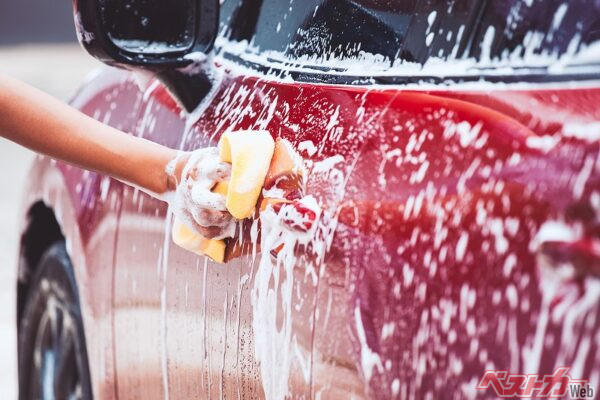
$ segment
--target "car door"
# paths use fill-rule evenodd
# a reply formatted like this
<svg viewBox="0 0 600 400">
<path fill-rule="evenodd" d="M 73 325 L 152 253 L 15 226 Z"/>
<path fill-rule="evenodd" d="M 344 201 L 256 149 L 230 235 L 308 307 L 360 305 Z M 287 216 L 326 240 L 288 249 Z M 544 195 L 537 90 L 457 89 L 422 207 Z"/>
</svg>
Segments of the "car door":
<svg viewBox="0 0 600 400">
<path fill-rule="evenodd" d="M 94 397 L 99 398 L 115 398 L 115 362 L 113 351 L 113 290 L 115 247 L 121 203 L 121 191 L 124 185 L 118 181 L 94 172 L 86 171 L 58 162 L 63 175 L 61 180 L 56 177 L 46 178 L 49 187 L 44 187 L 43 198 L 54 203 L 66 237 L 70 238 L 66 245 L 74 266 L 81 298 L 82 312 L 86 334 L 87 353 Z M 142 99 L 134 81 L 129 79 L 126 73 L 115 69 L 95 72 L 94 80 L 87 83 L 71 100 L 71 105 L 89 116 L 126 132 L 134 132 Z M 73 208 L 71 213 L 66 206 L 61 207 L 60 198 L 51 186 L 62 184 L 62 179 L 66 182 Z M 52 171 L 52 167 L 45 170 Z"/>
<path fill-rule="evenodd" d="M 114 297 L 113 305 L 115 322 L 114 326 L 118 397 L 123 398 L 163 398 L 163 384 L 166 389 L 168 378 L 162 374 L 167 371 L 166 323 L 168 299 L 179 298 L 188 293 L 182 284 L 173 292 L 167 292 L 167 278 L 173 279 L 168 268 L 173 259 L 168 256 L 171 246 L 166 204 L 137 189 L 126 187 L 123 192 L 115 262 Z M 183 132 L 183 123 L 177 114 L 165 112 L 162 103 L 156 99 L 157 82 L 146 86 L 140 112 L 135 134 L 173 148 L 177 148 Z M 174 337 L 183 338 L 185 330 Z M 195 270 L 195 266 L 186 269 L 188 273 Z M 167 95 L 162 88 L 163 98 Z M 188 279 L 192 283 L 196 279 Z"/>
<path fill-rule="evenodd" d="M 248 396 L 252 397 L 281 396 L 288 391 L 310 394 L 315 313 L 343 316 L 338 307 L 346 302 L 346 272 L 338 270 L 332 279 L 333 288 L 319 287 L 318 254 L 310 254 L 295 263 L 288 262 L 277 285 L 283 290 L 277 307 L 268 301 L 270 289 L 257 285 L 257 273 L 264 278 L 276 264 L 269 251 L 241 256 L 221 265 L 172 245 L 167 206 L 140 192 L 125 188 L 120 221 L 115 274 L 115 337 L 119 396 L 163 397 L 165 393 L 183 397 Z M 253 78 L 224 76 L 197 124 L 187 123 L 180 110 L 164 87 L 155 84 L 146 97 L 145 112 L 138 131 L 141 136 L 170 146 L 190 150 L 216 143 L 217 138 L 226 130 L 264 127 L 273 132 L 285 130 L 290 140 L 299 121 L 282 124 L 272 107 L 288 107 L 303 94 L 292 86 L 260 87 Z M 346 377 L 335 384 L 338 393 L 361 393 L 362 389 L 351 361 L 349 337 L 345 336 L 325 340 L 335 351 L 327 350 L 327 357 L 333 357 L 329 365 L 320 366 L 328 375 L 335 370 L 338 378 Z M 328 181 L 329 165 L 340 162 L 336 154 L 318 162 L 316 167 L 323 169 L 321 180 Z M 312 97 L 330 109 L 337 107 L 334 99 L 324 92 Z M 259 360 L 265 368 L 271 362 L 271 382 L 261 379 Z M 326 187 L 323 199 L 333 202 L 341 195 Z M 309 135 L 305 141 L 307 161 L 314 152 Z M 346 325 L 336 326 L 337 317 L 331 317 L 330 326 L 343 332 Z M 332 177 L 338 185 L 342 185 L 340 173 L 335 170 Z M 256 306 L 262 312 L 255 316 Z M 323 238 L 319 246 L 327 246 Z M 275 97 L 287 99 L 280 103 Z M 247 93 L 233 97 L 232 93 Z M 256 245 L 256 241 L 243 244 Z"/>
<path fill-rule="evenodd" d="M 596 88 L 577 90 L 538 88 L 510 90 L 502 86 L 453 86 L 450 91 L 394 86 L 347 85 L 369 79 L 360 70 L 354 78 L 328 70 L 278 64 L 273 58 L 257 57 L 255 47 L 239 51 L 241 45 L 223 40 L 216 58 L 214 89 L 192 116 L 182 112 L 166 89 L 156 82 L 145 94 L 145 111 L 137 133 L 142 136 L 185 151 L 216 144 L 224 131 L 265 128 L 275 137 L 288 140 L 307 166 L 304 196 L 312 199 L 319 218 L 307 234 L 287 229 L 283 216 L 268 208 L 260 217 L 261 234 L 240 239 L 242 253 L 223 266 L 178 248 L 170 242 L 170 219 L 165 205 L 131 189 L 124 192 L 115 269 L 115 334 L 119 398 L 139 397 L 360 398 L 458 398 L 490 395 L 475 389 L 485 370 L 495 369 L 530 374 L 551 374 L 560 361 L 572 365 L 582 379 L 592 377 L 598 354 L 591 339 L 597 323 L 595 277 L 580 270 L 568 280 L 554 274 L 567 253 L 546 249 L 553 227 L 573 238 L 594 209 L 594 193 L 597 189 L 597 145 L 559 136 L 547 147 L 547 136 L 575 129 L 572 121 L 597 121 L 600 117 L 592 107 L 563 107 L 579 95 L 594 103 L 600 94 Z M 258 10 L 250 27 L 232 32 L 235 40 L 253 38 L 265 51 L 278 46 L 296 58 L 305 55 L 303 31 L 334 32 L 343 9 L 329 1 L 283 9 L 272 1 L 256 2 Z M 382 38 L 368 37 L 374 49 L 394 35 L 384 19 L 407 21 L 407 28 L 438 25 L 459 32 L 455 25 L 428 16 L 453 2 L 418 2 L 420 18 L 371 19 L 356 28 L 363 33 L 383 32 Z M 224 19 L 234 25 L 246 2 L 224 2 Z M 379 11 L 379 2 L 346 2 L 359 22 L 362 10 Z M 464 29 L 464 52 L 480 44 L 472 41 L 481 31 L 473 26 Z M 423 58 L 423 47 L 400 42 L 395 50 Z M 276 28 L 281 19 L 296 22 Z M 410 75 L 385 79 L 411 80 Z M 266 68 L 275 74 L 261 75 Z"/>
<path fill-rule="evenodd" d="M 391 394 L 422 373 L 421 380 L 402 390 L 444 390 L 424 380 L 457 374 L 464 382 L 475 378 L 488 362 L 518 368 L 526 362 L 521 347 L 510 347 L 540 329 L 532 313 L 544 305 L 536 286 L 549 277 L 538 275 L 536 253 L 529 248 L 539 231 L 561 215 L 562 191 L 594 152 L 590 148 L 577 156 L 576 148 L 562 148 L 574 157 L 568 163 L 524 145 L 534 134 L 518 120 L 473 103 L 481 100 L 477 93 L 462 93 L 472 101 L 450 99 L 447 93 L 432 94 L 322 86 L 278 83 L 237 76 L 224 78 L 202 117 L 187 135 L 178 109 L 164 88 L 157 87 L 151 96 L 158 132 L 181 131 L 185 149 L 202 147 L 226 129 L 266 128 L 291 141 L 311 170 L 306 193 L 316 197 L 323 211 L 319 228 L 306 247 L 284 259 L 274 258 L 264 246 L 256 256 L 247 253 L 222 266 L 172 245 L 165 206 L 138 192 L 138 200 L 125 193 L 117 252 L 115 291 L 116 358 L 120 393 L 161 397 L 167 392 L 192 396 L 248 395 L 277 398 L 286 393 L 359 396 L 366 391 Z M 293 231 L 280 233 L 294 245 L 303 245 Z M 366 120 L 376 124 L 356 124 L 356 116 L 363 106 Z M 532 92 L 507 92 L 502 95 L 531 99 Z M 429 370 L 415 369 L 410 363 L 423 359 Z M 566 168 L 564 178 L 556 179 L 555 165 Z M 440 342 L 423 341 L 432 329 Z M 572 92 L 558 91 L 553 96 L 573 96 Z M 272 280 L 281 279 L 261 287 L 259 279 Z M 442 112 L 449 116 L 437 120 L 432 117 Z M 483 324 L 491 312 L 497 317 Z M 551 356 L 541 365 L 553 365 Z M 452 349 L 452 354 L 443 354 L 442 348 Z M 482 346 L 472 355 L 471 346 Z M 247 93 L 236 99 L 231 93 Z"/>
</svg>

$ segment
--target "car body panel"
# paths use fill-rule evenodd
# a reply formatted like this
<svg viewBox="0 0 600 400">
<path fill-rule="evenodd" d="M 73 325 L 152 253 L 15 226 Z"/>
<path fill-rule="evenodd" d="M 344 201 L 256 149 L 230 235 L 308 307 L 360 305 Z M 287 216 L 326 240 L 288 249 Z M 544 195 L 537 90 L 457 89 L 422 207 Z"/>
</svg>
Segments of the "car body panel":
<svg viewBox="0 0 600 400">
<path fill-rule="evenodd" d="M 25 213 L 35 202 L 42 201 L 53 209 L 67 242 L 67 249 L 75 268 L 86 338 L 87 351 L 95 398 L 114 398 L 116 385 L 113 351 L 113 303 L 112 299 L 113 277 L 113 263 L 118 219 L 120 210 L 122 183 L 89 171 L 85 171 L 38 155 L 33 165 L 23 204 L 22 221 L 26 220 Z M 123 131 L 132 131 L 137 120 L 137 86 L 122 72 L 113 70 L 103 73 L 101 79 L 91 81 L 75 95 L 72 104 L 83 112 Z"/>
<path fill-rule="evenodd" d="M 491 398 L 493 392 L 475 389 L 486 370 L 501 370 L 516 374 L 550 374 L 559 366 L 570 366 L 573 379 L 589 379 L 596 391 L 600 382 L 599 322 L 600 232 L 597 221 L 600 210 L 600 83 L 597 65 L 582 65 L 596 60 L 598 2 L 464 1 L 420 1 L 404 2 L 315 0 L 286 4 L 276 0 L 229 0 L 221 4 L 220 32 L 214 51 L 206 58 L 191 54 L 187 61 L 200 61 L 175 79 L 206 71 L 215 86 L 193 113 L 185 113 L 165 85 L 147 73 L 105 70 L 92 76 L 70 103 L 93 118 L 145 139 L 185 151 L 215 145 L 226 131 L 260 129 L 290 142 L 306 166 L 302 199 L 318 216 L 307 232 L 294 230 L 284 221 L 291 208 L 261 210 L 259 220 L 241 222 L 233 257 L 224 266 L 179 248 L 171 240 L 172 217 L 167 204 L 123 183 L 40 157 L 33 166 L 24 211 L 41 200 L 55 211 L 76 273 L 95 399 L 242 398 L 433 398 L 440 399 Z M 141 54 L 136 69 L 147 62 Z"/>
<path fill-rule="evenodd" d="M 288 391 L 298 396 L 345 397 L 392 397 L 396 394 L 443 397 L 445 393 L 471 393 L 480 374 L 489 367 L 552 373 L 555 362 L 576 363 L 582 376 L 590 377 L 597 362 L 592 339 L 595 323 L 581 326 L 588 319 L 596 320 L 597 308 L 588 304 L 597 293 L 589 274 L 558 282 L 552 273 L 554 261 L 543 258 L 531 244 L 546 223 L 564 222 L 573 204 L 590 203 L 598 186 L 596 168 L 584 167 L 597 157 L 597 143 L 566 138 L 547 149 L 538 138 L 599 119 L 592 105 L 600 94 L 593 84 L 586 88 L 557 88 L 454 90 L 418 92 L 386 87 L 355 87 L 289 83 L 225 73 L 217 89 L 194 118 L 184 115 L 166 89 L 155 82 L 135 97 L 143 98 L 135 134 L 187 151 L 212 144 L 227 130 L 262 128 L 291 141 L 311 168 L 306 193 L 316 197 L 329 217 L 322 225 L 324 237 L 311 239 L 316 249 L 293 255 L 293 291 L 278 294 L 276 301 L 289 307 L 274 319 L 262 320 L 262 330 L 252 325 L 260 308 L 270 309 L 257 288 L 256 277 L 275 261 L 261 253 L 239 257 L 222 266 L 171 245 L 167 206 L 132 188 L 124 189 L 115 260 L 115 353 L 119 397 L 163 398 L 166 386 L 172 396 L 192 397 L 243 396 L 272 398 Z M 572 317 L 557 311 L 549 324 L 550 304 L 581 306 Z M 546 352 L 536 345 L 559 341 L 558 349 Z M 560 334 L 582 335 L 575 346 Z M 281 273 L 280 289 L 291 279 Z M 572 106 L 580 94 L 581 106 Z M 567 301 L 557 294 L 568 292 Z M 554 290 L 545 296 L 546 286 Z"/>
</svg>

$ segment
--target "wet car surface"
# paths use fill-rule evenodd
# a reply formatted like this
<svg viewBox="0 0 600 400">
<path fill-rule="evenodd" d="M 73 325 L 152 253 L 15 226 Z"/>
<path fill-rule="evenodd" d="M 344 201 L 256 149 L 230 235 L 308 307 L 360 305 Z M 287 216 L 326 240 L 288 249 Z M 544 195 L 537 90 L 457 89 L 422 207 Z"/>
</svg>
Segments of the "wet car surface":
<svg viewBox="0 0 600 400">
<path fill-rule="evenodd" d="M 73 266 L 79 294 L 93 394 L 99 398 L 493 398 L 493 392 L 476 388 L 486 370 L 545 375 L 569 365 L 571 377 L 599 386 L 598 317 L 600 258 L 597 219 L 600 203 L 598 123 L 600 94 L 597 64 L 565 61 L 593 49 L 595 18 L 583 14 L 583 6 L 598 7 L 593 3 L 499 1 L 487 9 L 478 1 L 416 2 L 406 9 L 383 2 L 342 2 L 314 1 L 315 5 L 225 1 L 221 9 L 222 34 L 210 61 L 213 86 L 191 114 L 158 78 L 142 79 L 134 72 L 105 71 L 83 86 L 71 103 L 90 116 L 135 135 L 184 151 L 215 145 L 225 131 L 266 128 L 274 137 L 287 139 L 302 157 L 307 172 L 302 193 L 317 205 L 318 217 L 307 233 L 290 230 L 281 223 L 283 213 L 265 209 L 237 244 L 240 251 L 224 266 L 171 244 L 171 217 L 165 204 L 120 182 L 45 159 L 36 161 L 24 210 L 42 201 L 55 214 Z M 254 29 L 243 28 L 239 15 L 254 23 Z M 384 55 L 407 63 L 386 64 Z M 23 264 L 22 285 L 32 265 Z M 259 9 L 254 21 L 243 11 Z M 355 20 L 357 33 L 344 28 Z M 534 19 L 535 9 L 550 15 Z M 523 54 L 510 58 L 520 45 Z M 558 72 L 549 68 L 564 63 Z"/>
</svg>

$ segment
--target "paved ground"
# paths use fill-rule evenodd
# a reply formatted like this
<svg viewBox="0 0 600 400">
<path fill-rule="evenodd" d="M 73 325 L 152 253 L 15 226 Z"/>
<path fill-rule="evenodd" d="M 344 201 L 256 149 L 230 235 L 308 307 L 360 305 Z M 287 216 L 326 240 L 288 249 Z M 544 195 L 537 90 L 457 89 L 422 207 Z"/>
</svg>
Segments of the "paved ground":
<svg viewBox="0 0 600 400">
<path fill-rule="evenodd" d="M 17 398 L 16 384 L 17 380 L 16 369 L 16 333 L 14 321 L 15 317 L 15 278 L 19 233 L 17 229 L 17 216 L 24 183 L 27 178 L 28 168 L 34 157 L 33 153 L 0 138 L 0 398 L 5 399 Z M 65 101 L 81 83 L 87 74 L 99 64 L 76 45 L 50 45 L 38 46 L 0 47 L 0 72 L 25 81 Z"/>
</svg>

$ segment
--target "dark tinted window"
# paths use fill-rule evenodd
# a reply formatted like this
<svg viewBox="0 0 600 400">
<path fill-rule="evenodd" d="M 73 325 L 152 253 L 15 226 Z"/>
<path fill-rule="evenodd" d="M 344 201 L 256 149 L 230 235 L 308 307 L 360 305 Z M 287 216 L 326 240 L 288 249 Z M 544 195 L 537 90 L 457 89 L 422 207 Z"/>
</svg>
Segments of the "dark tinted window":
<svg viewBox="0 0 600 400">
<path fill-rule="evenodd" d="M 477 19 L 481 1 L 477 0 L 421 0 L 410 18 L 411 23 L 402 47 L 402 51 L 399 55 L 402 60 L 407 61 L 424 62 L 431 57 L 438 57 L 443 59 L 454 58 L 464 55 L 468 48 Z"/>
<path fill-rule="evenodd" d="M 414 13 L 416 6 L 416 1 L 409 0 L 393 8 L 383 7 L 376 12 L 371 8 L 378 4 L 365 5 L 358 2 L 340 1 L 333 0 L 323 2 L 309 15 L 303 19 L 297 31 L 291 32 L 289 46 L 285 52 L 292 57 L 334 58 L 355 57 L 362 52 L 382 55 L 392 60 L 400 53 L 404 39 L 410 24 L 410 15 Z"/>
<path fill-rule="evenodd" d="M 355 57 L 362 52 L 385 56 L 390 61 L 400 58 L 404 60 L 423 62 L 431 55 L 443 57 L 456 56 L 466 48 L 466 42 L 469 38 L 470 24 L 481 0 L 295 0 L 288 1 L 273 0 L 226 0 L 222 10 L 222 24 L 227 36 L 235 40 L 248 40 L 261 51 L 270 50 L 283 53 L 292 58 L 326 59 Z"/>
<path fill-rule="evenodd" d="M 485 58 L 512 55 L 522 56 L 526 50 L 562 54 L 580 43 L 590 43 L 599 39 L 600 0 L 226 0 L 223 9 L 223 30 L 232 40 L 249 40 L 257 51 L 277 51 L 293 59 L 301 58 L 316 62 L 323 60 L 353 58 L 364 52 L 385 57 L 391 63 L 397 60 L 424 63 L 430 58 L 451 59 L 467 57 Z M 539 46 L 531 46 L 538 40 Z"/>
<path fill-rule="evenodd" d="M 589 44 L 600 39 L 600 0 L 494 0 L 488 2 L 476 40 L 479 45 L 473 48 L 473 55 L 477 57 L 520 57 L 533 54 L 550 54 L 559 55 L 569 52 L 574 52 L 584 44 Z"/>
</svg>

